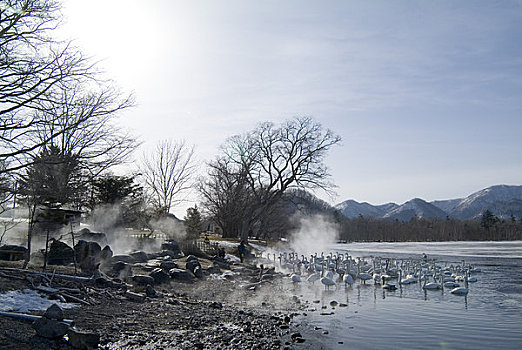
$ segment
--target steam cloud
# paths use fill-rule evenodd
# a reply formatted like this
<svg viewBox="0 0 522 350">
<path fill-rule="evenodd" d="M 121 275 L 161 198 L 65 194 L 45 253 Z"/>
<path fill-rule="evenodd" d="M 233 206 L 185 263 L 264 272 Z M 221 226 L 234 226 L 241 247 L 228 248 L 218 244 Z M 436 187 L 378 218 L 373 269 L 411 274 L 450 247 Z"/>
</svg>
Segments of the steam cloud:
<svg viewBox="0 0 522 350">
<path fill-rule="evenodd" d="M 337 240 L 339 230 L 338 225 L 322 215 L 311 215 L 313 216 L 299 217 L 299 229 L 291 234 L 290 243 L 291 246 L 294 251 L 299 254 L 310 255 L 316 253 L 326 252 L 328 245 L 336 242 Z"/>
</svg>

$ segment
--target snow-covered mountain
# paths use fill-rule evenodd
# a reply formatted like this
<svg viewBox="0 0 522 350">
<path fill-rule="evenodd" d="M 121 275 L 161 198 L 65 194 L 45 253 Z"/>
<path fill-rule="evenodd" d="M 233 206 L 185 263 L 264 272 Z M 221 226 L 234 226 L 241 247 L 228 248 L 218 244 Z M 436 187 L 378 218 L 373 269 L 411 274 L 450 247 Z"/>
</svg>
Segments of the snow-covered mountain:
<svg viewBox="0 0 522 350">
<path fill-rule="evenodd" d="M 349 218 L 355 218 L 359 216 L 379 218 L 383 217 L 389 209 L 397 207 L 397 204 L 393 203 L 378 206 L 374 206 L 366 202 L 360 203 L 356 201 L 352 200 L 348 200 L 334 206 L 344 215 Z"/>
<path fill-rule="evenodd" d="M 380 219 L 397 219 L 403 221 L 407 221 L 416 216 L 420 218 L 443 218 L 447 217 L 464 220 L 479 218 L 486 210 L 490 210 L 495 215 L 501 218 L 508 219 L 513 216 L 518 219 L 522 219 L 522 186 L 495 185 L 474 193 L 465 198 L 442 200 L 433 201 L 429 203 L 419 198 L 415 198 L 400 205 L 393 203 L 375 206 L 365 202 L 361 203 L 353 200 L 348 200 L 334 206 L 344 215 L 349 218 L 354 218 L 360 215 Z"/>
<path fill-rule="evenodd" d="M 388 211 L 383 217 L 385 219 L 397 219 L 401 221 L 408 221 L 416 216 L 420 218 L 444 218 L 447 216 L 446 212 L 431 204 L 419 198 L 414 199 L 410 200 L 392 210 Z"/>
<path fill-rule="evenodd" d="M 522 212 L 518 208 L 517 201 L 522 201 L 522 186 L 516 186 L 498 185 L 496 186 L 492 186 L 474 193 L 460 201 L 450 213 L 450 217 L 466 220 L 480 217 L 485 210 L 489 209 L 496 215 L 505 218 L 510 217 L 512 213 L 515 217 L 520 218 L 522 217 Z M 509 204 L 512 200 L 514 205 L 511 210 Z"/>
</svg>

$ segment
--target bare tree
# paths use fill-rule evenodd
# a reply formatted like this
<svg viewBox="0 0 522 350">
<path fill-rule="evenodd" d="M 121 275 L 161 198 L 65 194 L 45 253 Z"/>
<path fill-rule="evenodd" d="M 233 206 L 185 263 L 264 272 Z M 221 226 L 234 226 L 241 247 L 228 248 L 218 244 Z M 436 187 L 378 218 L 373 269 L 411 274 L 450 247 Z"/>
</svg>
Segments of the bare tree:
<svg viewBox="0 0 522 350">
<path fill-rule="evenodd" d="M 53 0 L 0 0 L 0 160 L 8 161 L 9 166 L 0 171 L 10 172 L 27 166 L 32 159 L 26 155 L 38 149 L 66 131 L 77 126 L 69 123 L 68 128 L 55 128 L 43 137 L 36 137 L 42 125 L 59 123 L 61 115 L 54 115 L 52 119 L 47 112 L 50 105 L 59 105 L 63 103 L 63 96 L 61 92 L 65 89 L 73 89 L 80 84 L 86 86 L 96 83 L 97 74 L 93 67 L 81 53 L 69 44 L 55 40 L 52 36 L 52 32 L 59 24 L 61 17 L 59 3 Z M 79 118 L 77 124 L 86 120 Z"/>
<path fill-rule="evenodd" d="M 324 158 L 329 149 L 340 142 L 341 138 L 329 130 L 324 130 L 321 125 L 309 117 L 298 117 L 287 121 L 279 126 L 267 122 L 260 125 L 248 134 L 231 138 L 224 147 L 225 153 L 238 167 L 247 171 L 248 185 L 252 195 L 252 202 L 242 219 L 241 238 L 246 241 L 253 223 L 261 219 L 263 214 L 269 212 L 270 207 L 277 203 L 285 192 L 291 188 L 332 190 L 334 186 L 329 180 L 328 170 L 324 163 Z"/>
<path fill-rule="evenodd" d="M 12 207 L 14 209 L 16 194 L 16 188 L 15 190 L 16 183 L 11 174 L 4 173 L 0 173 L 0 216 L 2 216 L 0 224 L 0 245 L 1 245 L 7 232 L 15 227 L 18 223 L 12 215 L 11 218 L 7 218 L 3 215 Z M 0 168 L 5 167 L 5 165 L 0 160 Z"/>
<path fill-rule="evenodd" d="M 96 90 L 90 91 L 84 91 L 80 86 L 76 86 L 71 89 L 60 89 L 60 103 L 50 103 L 43 112 L 38 112 L 40 120 L 45 121 L 36 127 L 38 141 L 43 142 L 56 134 L 51 143 L 56 146 L 65 154 L 73 154 L 83 169 L 87 169 L 94 177 L 111 166 L 122 163 L 127 157 L 138 145 L 135 138 L 131 136 L 122 128 L 115 124 L 116 118 L 121 111 L 133 105 L 133 100 L 131 96 L 124 97 L 111 86 L 106 86 L 99 84 Z"/>
<path fill-rule="evenodd" d="M 249 187 L 246 169 L 237 166 L 229 157 L 223 156 L 208 164 L 209 171 L 207 177 L 201 178 L 198 187 L 199 193 L 202 198 L 202 203 L 205 210 L 216 222 L 218 226 L 222 229 L 224 237 L 237 237 L 240 235 L 242 222 L 245 212 L 252 203 L 251 192 Z"/>
<path fill-rule="evenodd" d="M 176 142 L 170 140 L 166 140 L 158 143 L 154 151 L 144 156 L 140 166 L 140 171 L 144 180 L 146 190 L 148 190 L 152 204 L 162 212 L 168 214 L 172 207 L 186 200 L 186 195 L 193 186 L 194 177 L 196 166 L 194 155 L 194 146 L 188 147 L 184 141 Z"/>
</svg>

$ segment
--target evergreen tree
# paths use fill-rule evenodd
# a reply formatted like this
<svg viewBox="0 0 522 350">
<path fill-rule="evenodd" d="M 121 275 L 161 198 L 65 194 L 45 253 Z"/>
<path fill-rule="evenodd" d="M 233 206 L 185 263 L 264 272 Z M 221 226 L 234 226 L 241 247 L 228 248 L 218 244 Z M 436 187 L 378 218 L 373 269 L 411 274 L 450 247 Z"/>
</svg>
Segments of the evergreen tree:
<svg viewBox="0 0 522 350">
<path fill-rule="evenodd" d="M 60 208 L 64 205 L 72 202 L 76 192 L 81 185 L 79 166 L 78 162 L 73 154 L 64 154 L 58 147 L 51 144 L 43 149 L 30 166 L 22 177 L 21 182 L 20 191 L 26 198 L 30 204 L 41 205 L 50 208 Z"/>
<path fill-rule="evenodd" d="M 487 230 L 487 231 L 496 224 L 499 220 L 492 212 L 492 211 L 488 209 L 483 214 L 481 220 L 481 226 Z"/>
<path fill-rule="evenodd" d="M 201 215 L 196 205 L 192 208 L 188 208 L 186 216 L 184 218 L 184 223 L 186 228 L 187 236 L 187 240 L 196 240 L 199 236 L 202 230 L 202 220 Z"/>
</svg>

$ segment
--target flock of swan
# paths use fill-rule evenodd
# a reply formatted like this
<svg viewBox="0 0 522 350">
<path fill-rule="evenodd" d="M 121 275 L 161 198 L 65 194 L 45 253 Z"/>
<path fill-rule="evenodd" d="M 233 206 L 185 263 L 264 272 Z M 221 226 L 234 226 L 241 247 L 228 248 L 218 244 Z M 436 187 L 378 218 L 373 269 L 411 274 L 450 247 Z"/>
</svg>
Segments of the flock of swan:
<svg viewBox="0 0 522 350">
<path fill-rule="evenodd" d="M 397 285 L 389 282 L 395 281 L 401 286 L 417 283 L 422 284 L 422 290 L 442 290 L 449 289 L 450 293 L 456 295 L 467 295 L 469 291 L 469 284 L 478 280 L 472 275 L 481 271 L 462 260 L 461 264 L 454 264 L 442 266 L 433 261 L 429 261 L 425 255 L 422 259 L 399 259 L 375 257 L 363 258 L 353 258 L 349 255 L 343 253 L 315 254 L 308 257 L 291 252 L 277 253 L 266 253 L 266 259 L 284 271 L 291 271 L 290 279 L 294 283 L 301 283 L 305 281 L 312 284 L 318 281 L 328 289 L 342 283 L 347 287 L 352 285 L 358 281 L 363 284 L 370 283 L 381 285 L 384 290 L 392 291 L 397 289 Z"/>
</svg>

